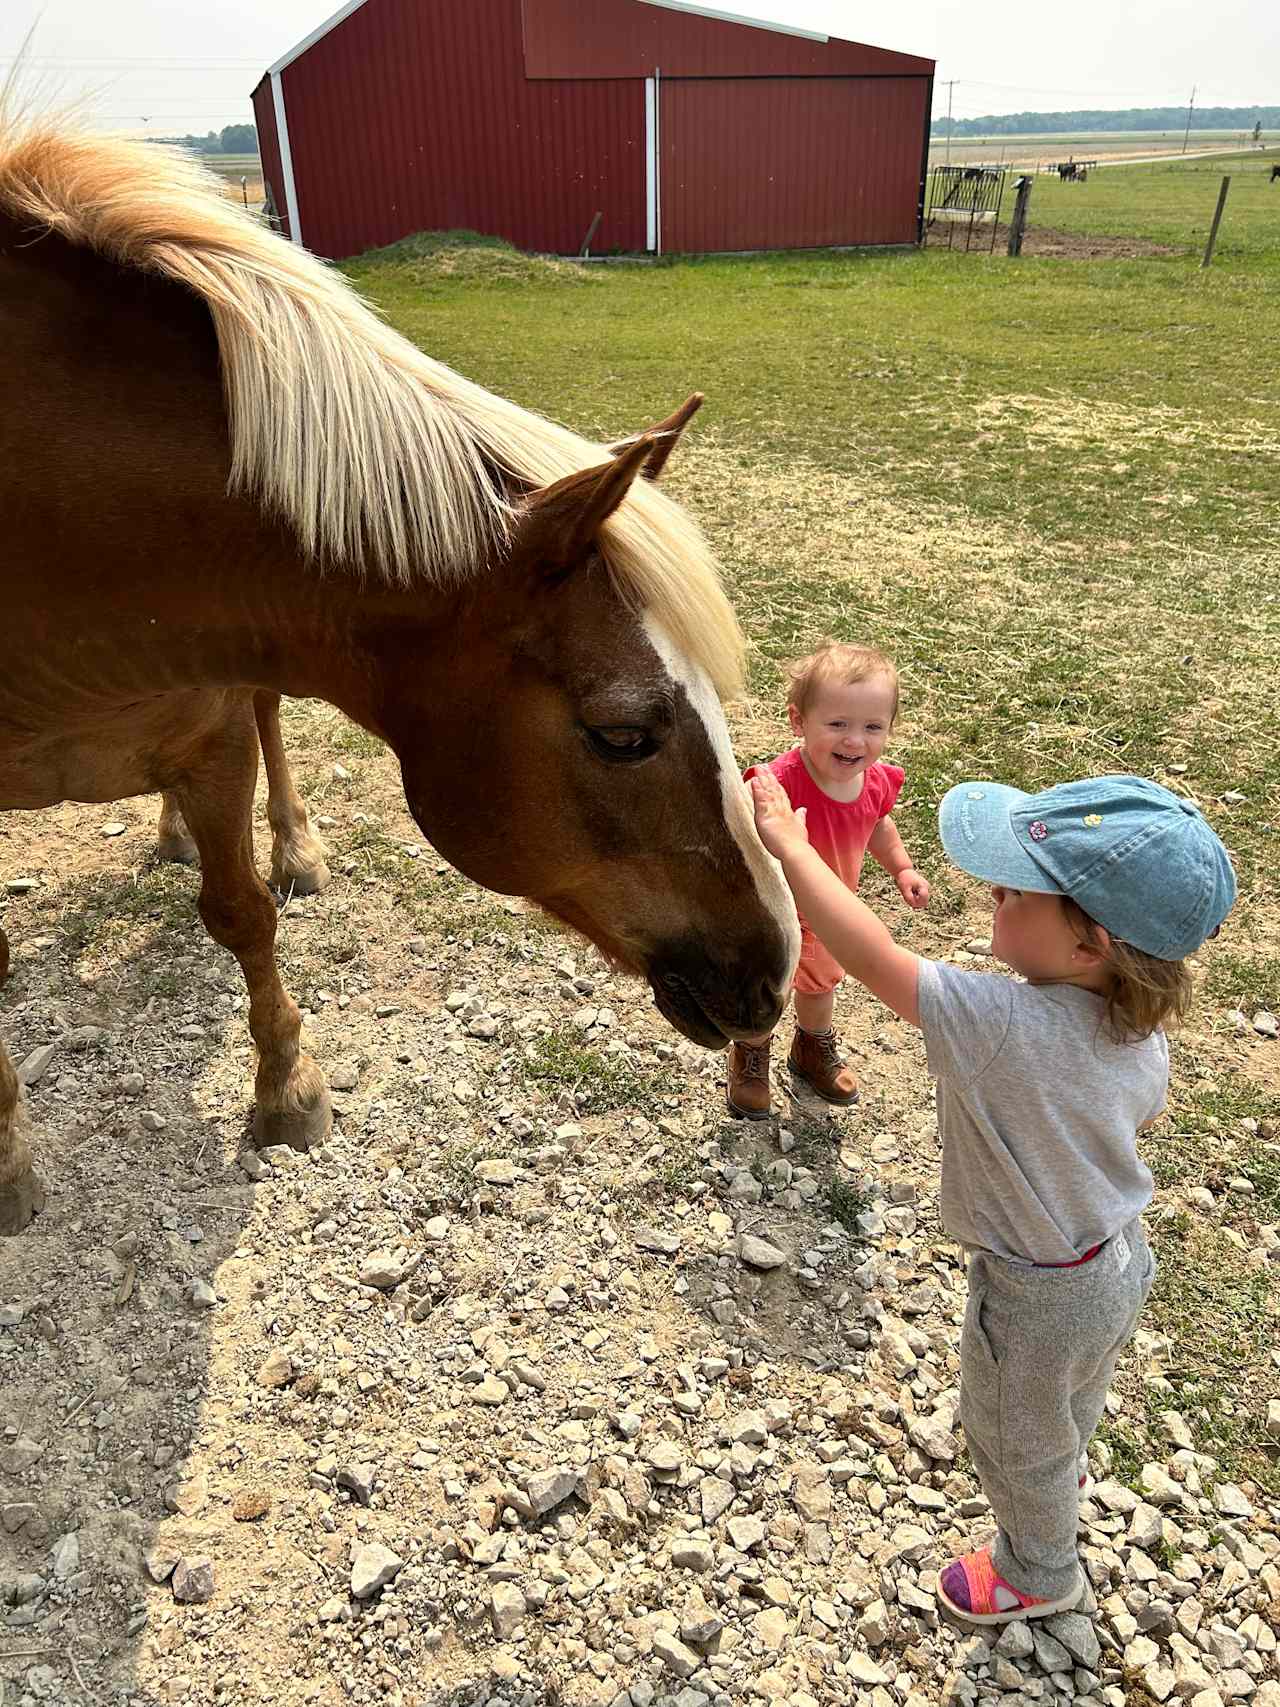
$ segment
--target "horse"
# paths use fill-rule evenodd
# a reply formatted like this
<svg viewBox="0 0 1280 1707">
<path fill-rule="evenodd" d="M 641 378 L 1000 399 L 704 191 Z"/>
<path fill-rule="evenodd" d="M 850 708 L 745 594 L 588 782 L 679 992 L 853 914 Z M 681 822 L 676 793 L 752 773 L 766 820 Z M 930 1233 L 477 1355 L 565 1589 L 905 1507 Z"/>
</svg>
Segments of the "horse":
<svg viewBox="0 0 1280 1707">
<path fill-rule="evenodd" d="M 657 480 L 701 398 L 614 445 L 595 444 L 470 382 L 391 331 L 335 272 L 222 199 L 197 163 L 148 144 L 89 136 L 59 119 L 9 113 L 0 128 L 0 501 L 6 521 L 0 567 L 7 617 L 0 645 L 0 808 L 27 809 L 166 791 L 201 860 L 200 915 L 210 935 L 236 957 L 245 976 L 256 1064 L 252 1141 L 306 1148 L 323 1141 L 332 1120 L 325 1075 L 300 1045 L 300 1016 L 275 967 L 276 907 L 252 860 L 259 694 L 323 698 L 387 743 L 398 757 L 408 810 L 436 849 L 481 886 L 528 897 L 650 985 L 659 1011 L 687 1038 L 710 1049 L 769 1030 L 779 1018 L 799 946 L 795 911 L 777 865 L 758 842 L 721 706 L 741 685 L 743 642 L 708 543 Z M 0 1048 L 0 1232 L 18 1232 L 46 1200 L 13 1067 Z"/>
</svg>

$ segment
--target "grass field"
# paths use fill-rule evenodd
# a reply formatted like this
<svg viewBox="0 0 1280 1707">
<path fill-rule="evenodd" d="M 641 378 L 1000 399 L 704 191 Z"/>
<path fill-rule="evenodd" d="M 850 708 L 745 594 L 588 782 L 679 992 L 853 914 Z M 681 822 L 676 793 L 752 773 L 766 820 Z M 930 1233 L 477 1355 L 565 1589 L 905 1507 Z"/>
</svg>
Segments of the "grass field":
<svg viewBox="0 0 1280 1707">
<path fill-rule="evenodd" d="M 1229 274 L 1243 262 L 1269 275 L 1280 256 L 1280 183 L 1270 184 L 1271 166 L 1280 162 L 1280 150 L 1266 156 L 1247 150 L 1210 159 L 1117 167 L 1092 173 L 1084 183 L 1064 183 L 1054 177 L 1037 177 L 1032 191 L 1031 226 L 1043 224 L 1083 234 L 1112 237 L 1139 237 L 1200 258 L 1225 174 L 1232 178 L 1215 251 L 1219 268 L 1226 264 Z"/>
<path fill-rule="evenodd" d="M 739 755 L 752 760 L 781 745 L 778 661 L 824 636 L 869 637 L 893 651 L 902 670 L 904 714 L 894 745 L 911 781 L 901 827 L 940 890 L 928 915 L 899 925 L 902 939 L 939 953 L 983 917 L 975 889 L 945 872 L 934 831 L 934 805 L 952 780 L 982 774 L 1037 788 L 1082 772 L 1136 770 L 1165 780 L 1198 800 L 1239 857 L 1241 900 L 1220 943 L 1209 947 L 1198 1012 L 1178 1051 L 1170 1125 L 1146 1147 L 1163 1189 L 1155 1230 L 1164 1268 L 1148 1326 L 1171 1334 L 1170 1389 L 1147 1392 L 1151 1413 L 1175 1404 L 1197 1414 L 1230 1468 L 1280 1489 L 1274 1447 L 1263 1444 L 1264 1395 L 1275 1390 L 1280 1264 L 1250 1266 L 1241 1255 L 1280 1214 L 1280 1047 L 1236 1038 L 1226 1010 L 1280 1007 L 1280 910 L 1275 891 L 1280 785 L 1273 702 L 1280 647 L 1278 464 L 1280 449 L 1280 185 L 1269 193 L 1256 160 L 1238 165 L 1215 264 L 1206 274 L 1195 263 L 1222 169 L 1217 162 L 1099 172 L 1085 187 L 1037 181 L 1031 217 L 1067 229 L 1144 236 L 1174 252 L 1145 260 L 1074 262 L 924 252 L 771 255 L 582 270 L 479 247 L 418 243 L 348 264 L 350 276 L 419 344 L 481 382 L 603 438 L 657 419 L 696 386 L 710 399 L 670 477 L 715 540 L 752 646 L 751 696 L 734 714 Z M 1190 1217 L 1181 1206 L 1185 1186 L 1247 1178 L 1252 1196 L 1222 1195 L 1220 1214 Z"/>
<path fill-rule="evenodd" d="M 1185 138 L 1183 130 L 1132 132 L 1070 132 L 1028 135 L 1001 135 L 952 138 L 949 150 L 945 138 L 933 138 L 930 147 L 931 166 L 947 160 L 954 164 L 1003 163 L 1022 166 L 1074 158 L 1107 160 L 1166 155 L 1178 158 L 1185 150 L 1192 154 L 1208 151 L 1236 151 L 1246 140 L 1239 131 L 1214 131 L 1192 130 Z M 1274 152 L 1280 145 L 1280 131 L 1263 131 L 1260 141 Z"/>
</svg>

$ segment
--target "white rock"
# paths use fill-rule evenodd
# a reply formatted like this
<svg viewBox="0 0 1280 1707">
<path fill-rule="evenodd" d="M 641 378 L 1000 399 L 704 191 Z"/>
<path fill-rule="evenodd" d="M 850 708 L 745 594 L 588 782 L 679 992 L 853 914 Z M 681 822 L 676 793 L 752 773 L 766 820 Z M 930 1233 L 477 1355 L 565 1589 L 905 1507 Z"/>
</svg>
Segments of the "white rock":
<svg viewBox="0 0 1280 1707">
<path fill-rule="evenodd" d="M 693 1537 L 683 1537 L 673 1542 L 671 1548 L 671 1561 L 675 1567 L 701 1574 L 709 1573 L 715 1566 L 715 1549 L 709 1541 Z"/>
<path fill-rule="evenodd" d="M 1026 1622 L 1021 1620 L 1007 1623 L 1000 1632 L 995 1644 L 996 1651 L 1012 1659 L 1028 1658 L 1033 1652 L 1033 1643 L 1030 1630 Z"/>
<path fill-rule="evenodd" d="M 396 1576 L 403 1567 L 404 1561 L 391 1549 L 380 1543 L 359 1544 L 355 1550 L 350 1575 L 351 1594 L 358 1600 L 368 1600 Z"/>
<path fill-rule="evenodd" d="M 404 1258 L 388 1250 L 379 1250 L 368 1254 L 362 1261 L 358 1276 L 360 1284 L 388 1291 L 398 1285 L 403 1275 L 405 1265 Z"/>
<path fill-rule="evenodd" d="M 1238 1486 L 1228 1483 L 1219 1483 L 1214 1494 L 1214 1501 L 1216 1508 L 1221 1514 L 1232 1517 L 1249 1518 L 1255 1515 L 1254 1508 L 1243 1492 Z"/>
<path fill-rule="evenodd" d="M 727 1530 L 731 1543 L 736 1550 L 743 1553 L 749 1552 L 763 1542 L 765 1535 L 765 1525 L 759 1517 L 751 1515 L 728 1519 Z"/>
<path fill-rule="evenodd" d="M 473 1403 L 493 1407 L 504 1404 L 510 1396 L 510 1390 L 505 1381 L 494 1375 L 489 1374 L 471 1388 L 471 1396 Z"/>
<path fill-rule="evenodd" d="M 573 1470 L 560 1467 L 536 1472 L 528 1478 L 524 1485 L 527 1498 L 534 1516 L 542 1516 L 552 1510 L 575 1492 L 578 1486 L 578 1476 Z"/>
<path fill-rule="evenodd" d="M 491 1595 L 491 1618 L 496 1637 L 501 1641 L 510 1640 L 526 1615 L 527 1605 L 524 1596 L 513 1583 L 500 1582 L 493 1588 Z"/>
<path fill-rule="evenodd" d="M 1140 1481 L 1150 1503 L 1158 1507 L 1178 1505 L 1183 1501 L 1183 1491 L 1161 1466 L 1149 1462 L 1142 1467 Z"/>
<path fill-rule="evenodd" d="M 61 1580 L 67 1579 L 79 1570 L 81 1557 L 78 1533 L 73 1531 L 61 1536 L 51 1550 L 50 1564 L 53 1575 Z"/>
<path fill-rule="evenodd" d="M 272 1350 L 259 1368 L 257 1375 L 257 1382 L 267 1389 L 278 1389 L 288 1385 L 294 1378 L 295 1372 L 291 1357 L 281 1347 Z"/>
<path fill-rule="evenodd" d="M 854 1650 L 846 1656 L 846 1667 L 849 1675 L 859 1684 L 869 1687 L 890 1683 L 889 1675 L 867 1655 Z"/>
<path fill-rule="evenodd" d="M 700 1486 L 700 1498 L 703 1523 L 714 1524 L 733 1503 L 737 1493 L 733 1484 L 718 1477 L 705 1477 Z"/>
<path fill-rule="evenodd" d="M 697 1670 L 700 1663 L 699 1657 L 673 1634 L 665 1629 L 654 1633 L 653 1651 L 672 1673 L 681 1678 L 688 1678 Z"/>
<path fill-rule="evenodd" d="M 1062 1646 L 1077 1664 L 1091 1670 L 1096 1670 L 1101 1654 L 1101 1647 L 1091 1619 L 1078 1612 L 1068 1612 L 1048 1617 L 1043 1626 Z"/>
<path fill-rule="evenodd" d="M 764 1271 L 772 1270 L 784 1265 L 787 1260 L 786 1253 L 766 1239 L 750 1234 L 745 1234 L 739 1237 L 738 1252 L 741 1261 L 747 1266 Z"/>
</svg>

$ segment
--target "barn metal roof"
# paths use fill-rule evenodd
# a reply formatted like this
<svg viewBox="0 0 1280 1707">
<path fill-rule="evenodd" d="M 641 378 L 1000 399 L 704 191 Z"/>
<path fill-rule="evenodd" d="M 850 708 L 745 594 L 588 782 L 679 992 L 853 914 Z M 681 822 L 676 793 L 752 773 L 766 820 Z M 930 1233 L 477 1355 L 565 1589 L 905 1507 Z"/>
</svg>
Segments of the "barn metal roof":
<svg viewBox="0 0 1280 1707">
<path fill-rule="evenodd" d="M 717 21 L 796 37 L 827 45 L 834 37 L 823 26 L 832 9 L 830 0 L 824 6 L 816 0 L 760 0 L 756 5 L 747 0 L 747 10 L 733 10 L 696 0 L 638 0 L 642 4 Z M 858 8 L 857 35 L 841 34 L 833 39 L 883 46 L 896 35 L 901 36 L 904 21 L 911 15 L 911 0 L 907 0 L 905 11 L 901 0 L 894 0 L 888 5 L 872 0 Z M 277 75 L 364 5 L 368 0 L 350 0 L 268 67 L 267 76 Z M 928 48 L 910 47 L 905 52 L 928 52 Z M 840 13 L 853 9 L 840 5 Z"/>
</svg>

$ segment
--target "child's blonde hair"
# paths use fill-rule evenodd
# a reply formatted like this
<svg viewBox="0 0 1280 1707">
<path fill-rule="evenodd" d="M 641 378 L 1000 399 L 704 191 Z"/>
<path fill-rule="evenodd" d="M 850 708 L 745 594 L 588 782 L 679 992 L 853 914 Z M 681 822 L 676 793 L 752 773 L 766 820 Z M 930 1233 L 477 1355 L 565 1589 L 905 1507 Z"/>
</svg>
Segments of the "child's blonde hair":
<svg viewBox="0 0 1280 1707">
<path fill-rule="evenodd" d="M 1067 895 L 1060 898 L 1068 922 L 1082 944 L 1104 953 L 1112 983 L 1104 994 L 1106 1004 L 1105 1025 L 1115 1041 L 1121 1043 L 1145 1039 L 1161 1028 L 1181 1024 L 1189 1010 L 1193 994 L 1192 979 L 1185 960 L 1161 960 L 1109 935 L 1109 945 L 1105 948 L 1098 923 Z"/>
<path fill-rule="evenodd" d="M 893 691 L 893 709 L 890 722 L 897 718 L 899 685 L 897 670 L 892 660 L 873 647 L 828 641 L 810 654 L 787 665 L 788 701 L 803 715 L 819 691 L 828 684 L 845 686 L 883 676 L 891 682 Z"/>
</svg>

